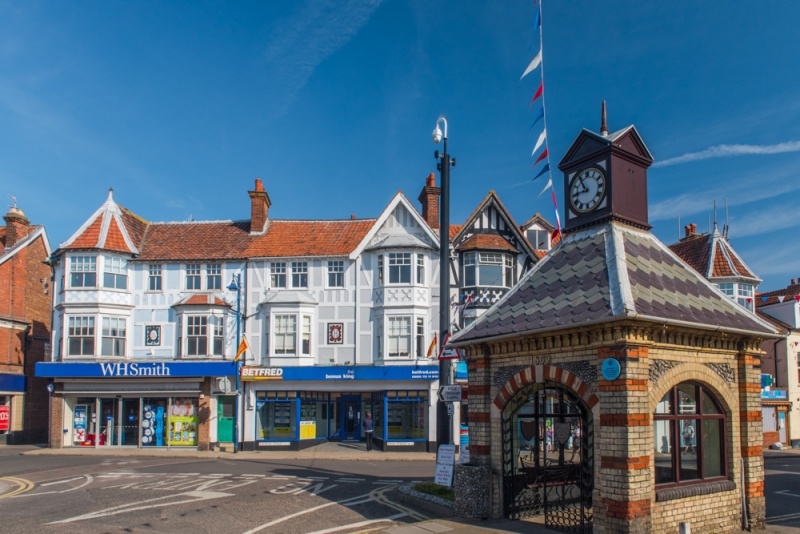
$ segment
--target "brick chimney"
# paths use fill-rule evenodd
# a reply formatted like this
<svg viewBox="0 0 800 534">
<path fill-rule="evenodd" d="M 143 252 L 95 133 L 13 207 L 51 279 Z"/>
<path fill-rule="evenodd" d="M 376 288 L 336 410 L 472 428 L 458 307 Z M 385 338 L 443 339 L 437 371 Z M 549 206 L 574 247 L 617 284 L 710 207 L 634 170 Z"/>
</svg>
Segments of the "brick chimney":
<svg viewBox="0 0 800 534">
<path fill-rule="evenodd" d="M 692 237 L 696 235 L 697 235 L 697 227 L 696 223 L 692 223 L 692 224 L 687 225 L 683 228 L 685 228 L 685 238 Z"/>
<path fill-rule="evenodd" d="M 30 225 L 29 221 L 22 211 L 15 206 L 10 208 L 8 213 L 3 217 L 6 222 L 5 248 L 12 248 L 18 242 L 27 236 L 30 230 Z"/>
<path fill-rule="evenodd" d="M 439 229 L 439 200 L 441 191 L 440 188 L 435 186 L 435 175 L 432 173 L 427 177 L 425 186 L 422 190 L 418 198 L 422 207 L 422 216 L 426 221 L 429 226 L 433 229 Z"/>
<path fill-rule="evenodd" d="M 268 224 L 268 212 L 271 202 L 269 197 L 265 190 L 261 179 L 255 179 L 255 190 L 248 192 L 251 199 L 251 223 L 250 234 L 262 234 L 266 232 Z"/>
</svg>

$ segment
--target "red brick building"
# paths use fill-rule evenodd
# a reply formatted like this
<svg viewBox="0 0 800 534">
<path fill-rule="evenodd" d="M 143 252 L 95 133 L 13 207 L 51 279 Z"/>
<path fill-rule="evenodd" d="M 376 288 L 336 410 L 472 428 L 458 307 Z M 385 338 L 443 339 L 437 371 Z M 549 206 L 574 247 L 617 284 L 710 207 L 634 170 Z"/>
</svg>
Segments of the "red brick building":
<svg viewBox="0 0 800 534">
<path fill-rule="evenodd" d="M 51 288 L 51 269 L 46 262 L 50 255 L 50 246 L 43 226 L 32 226 L 22 211 L 14 205 L 4 217 L 6 226 L 0 228 L 0 444 L 47 442 L 48 406 L 47 380 L 34 378 L 35 362 L 43 361 L 49 348 Z"/>
</svg>

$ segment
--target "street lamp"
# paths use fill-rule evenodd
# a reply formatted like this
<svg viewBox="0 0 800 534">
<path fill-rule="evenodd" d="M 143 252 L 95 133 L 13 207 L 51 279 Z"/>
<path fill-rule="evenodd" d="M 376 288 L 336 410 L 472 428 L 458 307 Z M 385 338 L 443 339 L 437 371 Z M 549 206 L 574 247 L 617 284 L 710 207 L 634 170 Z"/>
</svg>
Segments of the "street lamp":
<svg viewBox="0 0 800 534">
<path fill-rule="evenodd" d="M 234 421 L 234 433 L 233 440 L 235 454 L 239 448 L 239 421 L 240 399 L 240 363 L 237 357 L 234 361 L 235 371 L 235 398 Z M 233 276 L 231 284 L 226 288 L 231 291 L 236 291 L 237 295 L 236 322 L 236 348 L 237 354 L 241 341 L 241 275 L 237 274 Z"/>
<path fill-rule="evenodd" d="M 449 179 L 450 167 L 455 165 L 455 159 L 451 160 L 447 150 L 447 122 L 445 116 L 440 116 L 437 120 L 432 136 L 434 143 L 438 144 L 443 141 L 443 153 L 435 152 L 434 157 L 438 160 L 437 167 L 440 172 L 441 191 L 440 202 L 440 227 L 439 231 L 440 243 L 440 334 L 439 339 L 443 346 L 449 330 L 450 325 L 449 294 L 450 290 L 449 237 Z M 451 425 L 446 403 L 437 399 L 437 445 L 451 444 Z M 448 385 L 452 383 L 450 360 L 439 360 L 439 385 Z M 440 128 L 439 124 L 443 125 L 444 133 Z"/>
</svg>

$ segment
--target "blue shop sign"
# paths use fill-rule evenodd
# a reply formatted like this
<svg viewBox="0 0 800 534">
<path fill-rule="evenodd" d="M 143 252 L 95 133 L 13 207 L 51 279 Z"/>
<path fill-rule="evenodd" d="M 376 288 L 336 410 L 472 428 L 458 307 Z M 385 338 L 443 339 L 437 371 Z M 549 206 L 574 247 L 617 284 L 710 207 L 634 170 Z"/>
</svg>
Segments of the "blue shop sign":
<svg viewBox="0 0 800 534">
<path fill-rule="evenodd" d="M 37 377 L 71 377 L 92 378 L 159 378 L 221 376 L 234 376 L 237 368 L 233 362 L 161 362 L 127 361 L 123 362 L 76 363 L 66 362 L 37 362 L 35 368 Z"/>
<path fill-rule="evenodd" d="M 25 391 L 26 378 L 24 375 L 8 374 L 0 374 L 0 391 L 13 392 L 19 392 L 21 393 Z"/>
<path fill-rule="evenodd" d="M 761 390 L 761 398 L 767 400 L 787 400 L 787 390 L 773 390 L 769 391 L 765 390 Z"/>
</svg>

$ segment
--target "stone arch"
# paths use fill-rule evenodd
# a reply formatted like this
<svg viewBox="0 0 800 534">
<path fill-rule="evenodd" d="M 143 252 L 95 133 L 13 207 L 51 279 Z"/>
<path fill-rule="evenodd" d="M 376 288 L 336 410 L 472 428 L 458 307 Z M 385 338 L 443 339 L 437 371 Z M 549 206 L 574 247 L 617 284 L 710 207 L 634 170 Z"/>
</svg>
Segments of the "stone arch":
<svg viewBox="0 0 800 534">
<path fill-rule="evenodd" d="M 574 392 L 588 407 L 590 411 L 593 411 L 599 400 L 592 388 L 577 376 L 569 371 L 554 365 L 544 364 L 529 367 L 512 376 L 500 389 L 494 399 L 493 404 L 501 411 L 520 389 L 529 384 L 542 383 L 548 380 L 563 385 Z"/>
<path fill-rule="evenodd" d="M 662 375 L 651 387 L 649 403 L 649 412 L 652 414 L 663 397 L 673 386 L 682 382 L 691 381 L 701 382 L 710 389 L 721 403 L 726 415 L 731 416 L 735 414 L 738 403 L 738 390 L 734 387 L 736 383 L 728 383 L 712 369 L 702 364 L 682 364 L 671 369 Z"/>
</svg>

